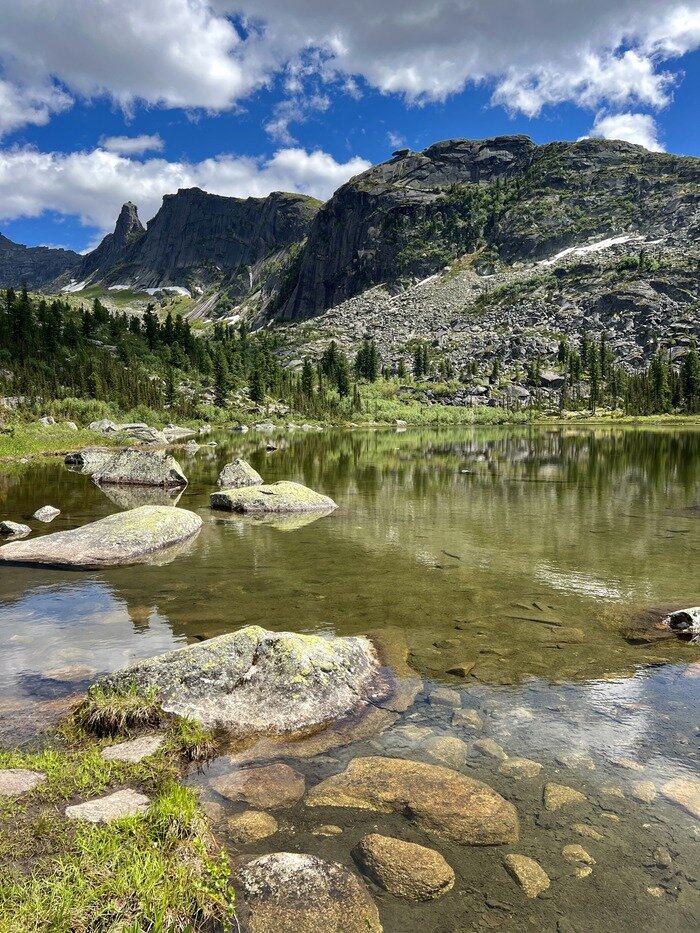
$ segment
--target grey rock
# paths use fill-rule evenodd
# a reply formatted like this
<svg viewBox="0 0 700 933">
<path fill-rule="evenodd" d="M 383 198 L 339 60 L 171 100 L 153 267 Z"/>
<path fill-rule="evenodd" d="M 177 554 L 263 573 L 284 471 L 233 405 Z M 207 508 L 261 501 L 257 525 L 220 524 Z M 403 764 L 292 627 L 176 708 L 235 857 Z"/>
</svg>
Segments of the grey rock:
<svg viewBox="0 0 700 933">
<path fill-rule="evenodd" d="M 148 757 L 152 756 L 163 744 L 165 740 L 164 736 L 158 735 L 144 735 L 131 740 L 108 746 L 101 751 L 101 758 L 110 761 L 114 760 L 132 763 L 137 763 Z"/>
<path fill-rule="evenodd" d="M 7 537 L 13 537 L 17 538 L 21 537 L 25 537 L 31 533 L 31 528 L 24 524 L 18 523 L 8 520 L 0 521 L 0 536 Z"/>
<path fill-rule="evenodd" d="M 13 768 L 11 769 L 0 769 L 0 797 L 5 796 L 16 796 L 30 791 L 34 789 L 46 780 L 46 774 L 42 772 L 34 771 L 26 769 Z"/>
<path fill-rule="evenodd" d="M 60 510 L 52 506 L 47 505 L 40 508 L 35 511 L 32 517 L 35 519 L 45 523 L 49 523 L 55 519 L 60 514 Z"/>
<path fill-rule="evenodd" d="M 115 484 L 172 487 L 184 486 L 188 482 L 180 465 L 171 455 L 164 451 L 146 451 L 134 448 L 120 451 L 104 463 L 102 467 L 93 476 L 93 480 L 97 485 Z"/>
<path fill-rule="evenodd" d="M 365 637 L 337 638 L 270 632 L 256 626 L 249 627 L 143 661 L 106 677 L 100 683 L 109 688 L 127 688 L 133 684 L 140 693 L 154 687 L 160 702 L 167 711 L 194 718 L 209 726 L 224 726 L 241 735 L 287 733 L 324 724 L 386 694 L 386 688 L 379 675 L 379 662 L 371 643 Z"/>
<path fill-rule="evenodd" d="M 271 513 L 288 513 L 335 509 L 338 505 L 329 497 L 318 493 L 298 483 L 282 481 L 272 484 L 266 484 L 233 490 L 226 490 L 211 494 L 210 503 L 212 508 L 235 512 L 252 513 L 264 512 Z"/>
<path fill-rule="evenodd" d="M 238 488 L 250 486 L 259 485 L 263 483 L 262 477 L 252 468 L 248 462 L 241 458 L 237 458 L 232 462 L 225 465 L 221 471 L 217 480 L 217 486 L 224 488 Z"/>
<path fill-rule="evenodd" d="M 51 416 L 44 416 L 39 419 L 38 423 L 43 426 L 52 426 L 56 424 L 55 419 Z"/>
<path fill-rule="evenodd" d="M 90 447 L 68 453 L 64 459 L 66 465 L 79 467 L 85 472 L 95 472 L 108 460 L 114 456 L 114 450 L 108 448 Z"/>
<path fill-rule="evenodd" d="M 359 878 L 339 864 L 326 862 L 316 856 L 296 853 L 276 852 L 253 859 L 238 871 L 236 889 L 240 894 L 243 905 L 243 929 L 249 933 L 319 933 L 322 929 L 326 933 L 381 933 L 382 929 L 377 909 L 366 888 Z"/>
<path fill-rule="evenodd" d="M 18 283 L 24 283 L 29 288 L 39 289 L 49 287 L 57 277 L 75 270 L 82 260 L 81 255 L 71 250 L 46 247 L 28 247 L 15 243 L 0 233 L 0 288 L 16 287 Z"/>
<path fill-rule="evenodd" d="M 66 818 L 76 820 L 82 820 L 92 823 L 106 823 L 113 820 L 145 813 L 151 803 L 147 796 L 132 789 L 124 789 L 101 798 L 94 799 L 80 804 L 68 806 L 65 811 Z"/>
<path fill-rule="evenodd" d="M 201 518 L 192 512 L 165 506 L 145 506 L 126 512 L 118 513 L 76 529 L 58 532 L 29 541 L 11 542 L 0 547 L 0 562 L 61 567 L 80 567 L 89 569 L 154 560 L 161 556 L 171 554 L 176 546 L 188 541 L 199 533 L 202 523 Z"/>
</svg>

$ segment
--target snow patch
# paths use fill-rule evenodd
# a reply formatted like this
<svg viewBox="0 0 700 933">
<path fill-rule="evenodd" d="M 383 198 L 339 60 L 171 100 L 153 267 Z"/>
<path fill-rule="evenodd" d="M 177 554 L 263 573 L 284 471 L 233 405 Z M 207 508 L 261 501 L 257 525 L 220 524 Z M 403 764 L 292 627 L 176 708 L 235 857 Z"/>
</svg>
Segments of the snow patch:
<svg viewBox="0 0 700 933">
<path fill-rule="evenodd" d="M 109 286 L 108 289 L 110 291 L 128 291 L 131 287 L 130 285 L 122 284 L 116 284 L 118 285 Z"/>
<path fill-rule="evenodd" d="M 166 286 L 164 287 L 143 289 L 144 292 L 152 296 L 160 292 L 172 293 L 190 298 L 193 297 L 192 296 L 189 290 L 185 288 L 176 286 Z"/>
<path fill-rule="evenodd" d="M 644 237 L 632 235 L 619 235 L 621 236 L 611 237 L 588 245 L 576 247 L 570 247 L 563 250 L 554 256 L 548 259 L 539 261 L 538 265 L 548 266 L 553 264 L 564 258 L 571 256 L 579 256 L 598 252 L 614 246 L 633 241 L 643 241 Z"/>
<path fill-rule="evenodd" d="M 73 293 L 78 292 L 84 289 L 87 284 L 87 280 L 79 282 L 75 282 L 75 280 L 71 280 L 68 285 L 61 288 L 61 293 Z"/>
</svg>

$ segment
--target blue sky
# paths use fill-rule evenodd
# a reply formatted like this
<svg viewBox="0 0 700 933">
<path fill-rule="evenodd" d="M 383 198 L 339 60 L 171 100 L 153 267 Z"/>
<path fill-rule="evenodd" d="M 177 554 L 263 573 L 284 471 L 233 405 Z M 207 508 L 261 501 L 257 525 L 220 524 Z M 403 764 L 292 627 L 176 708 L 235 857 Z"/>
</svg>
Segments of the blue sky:
<svg viewBox="0 0 700 933">
<path fill-rule="evenodd" d="M 163 194 L 194 183 L 214 192 L 245 197 L 279 189 L 304 191 L 324 199 L 347 178 L 404 145 L 419 150 L 442 138 L 526 133 L 539 143 L 591 135 L 626 139 L 657 149 L 700 157 L 697 99 L 700 94 L 700 0 L 587 0 L 400 0 L 357 0 L 352 4 L 315 0 L 48 0 L 0 1 L 0 231 L 17 242 L 87 249 L 110 228 L 124 199 L 137 202 L 144 222 L 154 215 Z"/>
</svg>

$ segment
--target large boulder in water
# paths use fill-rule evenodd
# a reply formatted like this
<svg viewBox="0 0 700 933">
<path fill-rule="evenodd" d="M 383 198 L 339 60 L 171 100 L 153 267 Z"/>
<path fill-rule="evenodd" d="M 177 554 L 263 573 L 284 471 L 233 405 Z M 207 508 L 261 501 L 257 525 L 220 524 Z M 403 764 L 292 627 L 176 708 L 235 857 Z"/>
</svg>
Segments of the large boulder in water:
<svg viewBox="0 0 700 933">
<path fill-rule="evenodd" d="M 99 485 L 114 484 L 170 487 L 187 486 L 187 479 L 180 465 L 171 455 L 164 451 L 148 451 L 132 448 L 120 451 L 104 463 L 102 467 L 93 476 L 93 481 Z"/>
<path fill-rule="evenodd" d="M 241 922 L 244 933 L 381 933 L 382 929 L 377 908 L 362 881 L 342 865 L 324 861 L 316 856 L 296 853 L 278 852 L 255 858 L 243 866 L 238 872 L 236 890 L 240 893 L 242 901 Z"/>
<path fill-rule="evenodd" d="M 114 456 L 115 450 L 107 448 L 90 447 L 67 453 L 64 460 L 67 466 L 79 468 L 83 473 L 93 473 L 100 469 L 105 463 Z"/>
<path fill-rule="evenodd" d="M 288 513 L 335 509 L 338 505 L 329 497 L 318 493 L 300 484 L 288 480 L 274 483 L 222 491 L 211 494 L 210 503 L 212 508 L 245 513 Z"/>
<path fill-rule="evenodd" d="M 146 506 L 129 511 L 118 513 L 76 529 L 58 532 L 27 541 L 12 542 L 0 547 L 0 562 L 74 568 L 95 569 L 108 566 L 136 563 L 147 561 L 193 538 L 200 530 L 203 521 L 195 513 L 167 506 Z"/>
<path fill-rule="evenodd" d="M 209 726 L 221 726 L 241 735 L 270 735 L 295 732 L 327 723 L 368 702 L 380 700 L 389 690 L 380 669 L 380 662 L 370 641 L 363 637 L 326 637 L 267 631 L 257 626 L 249 626 L 240 630 L 138 662 L 101 680 L 100 684 L 108 689 L 135 689 L 141 693 L 154 689 L 161 704 L 166 711 L 193 718 Z"/>
<path fill-rule="evenodd" d="M 224 488 L 241 488 L 263 484 L 263 480 L 259 473 L 251 467 L 248 462 L 241 458 L 237 458 L 232 462 L 226 464 L 220 473 L 217 482 L 218 486 Z"/>
<path fill-rule="evenodd" d="M 358 757 L 351 761 L 345 771 L 324 780 L 310 791 L 306 799 L 307 806 L 348 807 L 386 813 L 410 814 L 411 819 L 424 831 L 432 832 L 457 843 L 468 845 L 494 845 L 512 843 L 519 839 L 519 823 L 516 808 L 487 785 L 448 768 L 409 760 L 379 757 Z"/>
</svg>

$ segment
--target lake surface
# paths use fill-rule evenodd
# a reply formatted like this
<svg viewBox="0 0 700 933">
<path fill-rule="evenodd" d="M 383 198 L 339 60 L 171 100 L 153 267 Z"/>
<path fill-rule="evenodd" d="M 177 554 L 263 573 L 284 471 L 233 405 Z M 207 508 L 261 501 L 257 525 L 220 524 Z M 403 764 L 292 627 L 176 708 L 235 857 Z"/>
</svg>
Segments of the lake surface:
<svg viewBox="0 0 700 933">
<path fill-rule="evenodd" d="M 310 784 L 343 768 L 354 755 L 387 754 L 431 760 L 420 748 L 426 729 L 443 736 L 495 739 L 509 755 L 531 758 L 544 765 L 538 778 L 516 781 L 498 772 L 499 760 L 471 753 L 461 770 L 487 782 L 515 804 L 521 816 L 521 843 L 493 849 L 461 848 L 424 835 L 403 817 L 348 810 L 318 813 L 299 806 L 284 814 L 282 832 L 244 851 L 310 851 L 352 866 L 351 849 L 365 832 L 380 831 L 439 849 L 458 874 L 454 890 L 435 902 L 409 904 L 373 888 L 386 931 L 540 930 L 694 930 L 700 926 L 700 823 L 660 792 L 671 779 L 699 780 L 700 648 L 674 639 L 646 643 L 624 637 L 649 610 L 700 604 L 700 430 L 537 428 L 296 432 L 275 434 L 276 452 L 265 452 L 266 435 L 215 432 L 216 446 L 175 453 L 191 481 L 177 504 L 198 512 L 206 522 L 197 540 L 169 564 L 77 573 L 24 568 L 0 568 L 0 740 L 7 744 L 31 737 L 32 726 L 59 714 L 68 698 L 102 671 L 252 623 L 276 630 L 347 634 L 383 629 L 388 640 L 405 642 L 410 662 L 425 684 L 414 705 L 380 733 L 294 763 Z M 0 471 L 0 515 L 19 522 L 47 503 L 62 509 L 60 517 L 34 534 L 75 527 L 129 505 L 123 498 L 113 501 L 85 476 L 50 458 Z M 245 457 L 267 480 L 294 479 L 333 497 L 340 507 L 329 517 L 265 524 L 209 511 L 208 499 L 222 465 L 237 455 Z M 553 882 L 546 896 L 529 901 L 503 869 L 503 854 L 511 851 L 538 858 Z M 580 810 L 544 812 L 541 788 L 550 780 L 581 790 L 590 802 Z M 431 689 L 455 688 L 460 706 L 477 711 L 484 727 L 477 734 L 452 724 L 453 707 L 429 702 Z M 209 779 L 231 764 L 224 758 L 195 776 L 226 844 L 225 817 L 232 810 L 209 789 Z M 584 879 L 560 855 L 563 845 L 581 843 L 596 863 Z M 327 839 L 311 834 L 318 822 L 338 823 L 344 834 Z M 645 803 L 636 798 L 639 781 L 652 782 L 659 794 Z M 465 679 L 447 672 L 458 664 L 474 665 Z M 595 829 L 601 840 L 580 835 L 581 822 Z"/>
</svg>

